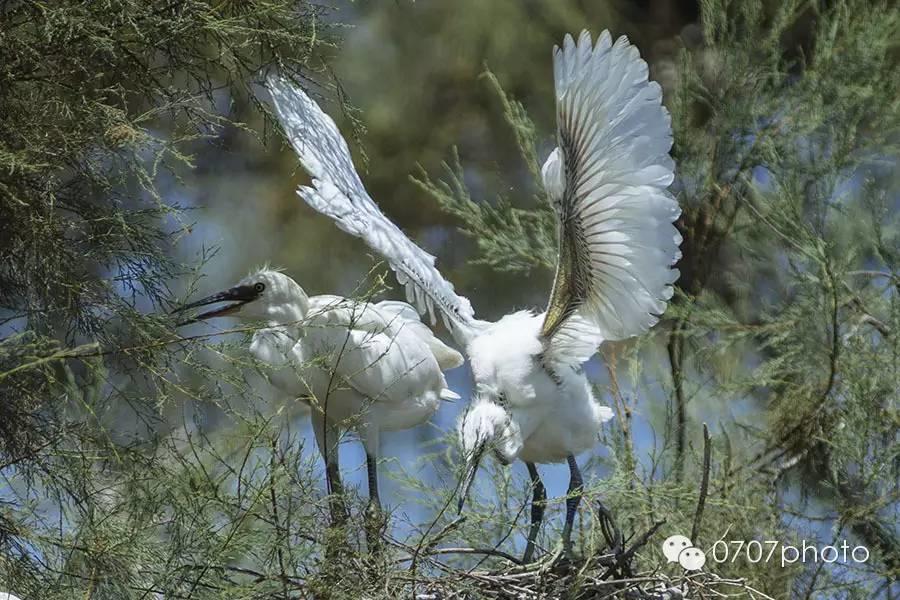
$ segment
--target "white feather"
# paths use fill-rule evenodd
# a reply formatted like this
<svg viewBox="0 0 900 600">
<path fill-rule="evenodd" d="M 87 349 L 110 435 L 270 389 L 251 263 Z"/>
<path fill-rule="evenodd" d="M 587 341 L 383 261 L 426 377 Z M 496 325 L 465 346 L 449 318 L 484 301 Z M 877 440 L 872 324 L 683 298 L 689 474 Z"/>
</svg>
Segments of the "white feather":
<svg viewBox="0 0 900 600">
<path fill-rule="evenodd" d="M 441 399 L 459 398 L 447 386 L 440 362 L 461 362 L 459 354 L 440 344 L 420 321 L 412 307 L 399 302 L 369 303 L 356 301 L 333 295 L 308 296 L 290 277 L 272 270 L 262 270 L 243 279 L 238 285 L 264 284 L 264 291 L 259 298 L 242 305 L 236 317 L 265 321 L 266 325 L 254 333 L 249 351 L 258 359 L 274 367 L 268 374 L 270 383 L 291 398 L 306 398 L 314 408 L 311 414 L 313 421 L 326 419 L 331 427 L 356 426 L 369 453 L 377 451 L 379 431 L 409 428 L 426 421 L 438 409 Z M 444 356 L 439 357 L 433 350 L 438 344 Z"/>
<path fill-rule="evenodd" d="M 301 163 L 313 178 L 313 187 L 300 187 L 298 193 L 312 208 L 332 218 L 343 231 L 361 238 L 374 250 L 384 256 L 406 290 L 409 301 L 423 314 L 427 311 L 434 325 L 436 308 L 444 319 L 458 326 L 452 329 L 455 335 L 462 336 L 475 319 L 469 300 L 455 293 L 452 285 L 444 279 L 434 265 L 435 257 L 422 250 L 381 212 L 366 191 L 354 167 L 348 147 L 333 120 L 300 89 L 286 79 L 270 75 L 268 84 L 280 122 Z"/>
<path fill-rule="evenodd" d="M 416 310 L 408 303 L 396 301 L 381 301 L 376 306 L 380 312 L 387 314 L 400 323 L 401 326 L 410 330 L 416 335 L 418 339 L 426 344 L 439 363 L 440 369 L 444 371 L 461 366 L 464 362 L 463 356 L 456 350 L 446 345 L 434 335 L 431 329 L 422 323 Z M 456 400 L 460 397 L 454 394 Z"/>
<path fill-rule="evenodd" d="M 467 349 L 477 386 L 473 408 L 462 415 L 459 427 L 464 449 L 469 453 L 479 439 L 490 438 L 494 440 L 494 451 L 507 463 L 516 459 L 544 463 L 564 461 L 569 454 L 576 454 L 594 447 L 601 425 L 612 417 L 612 411 L 597 401 L 583 370 L 570 364 L 555 366 L 553 378 L 541 365 L 542 344 L 539 331 L 544 317 L 525 310 L 504 316 L 471 342 Z"/>
<path fill-rule="evenodd" d="M 588 32 L 582 32 L 577 43 L 567 35 L 562 49 L 554 48 L 554 71 L 560 146 L 553 151 L 543 167 L 544 184 L 562 220 L 574 219 L 586 245 L 576 240 L 564 240 L 589 268 L 588 293 L 578 311 L 556 331 L 550 343 L 556 359 L 581 362 L 591 356 L 601 341 L 624 339 L 644 332 L 654 325 L 665 309 L 679 272 L 671 267 L 680 257 L 681 236 L 673 224 L 680 214 L 679 205 L 666 189 L 672 181 L 674 164 L 669 154 L 672 142 L 670 118 L 662 104 L 660 85 L 648 80 L 648 68 L 635 47 L 623 36 L 612 45 L 609 33 L 604 31 L 593 46 Z"/>
<path fill-rule="evenodd" d="M 515 312 L 494 323 L 475 321 L 469 301 L 457 295 L 434 267 L 434 258 L 419 249 L 385 218 L 365 192 L 352 164 L 348 150 L 333 122 L 302 92 L 282 79 L 269 80 L 278 113 L 300 159 L 313 177 L 313 188 L 301 188 L 300 195 L 314 208 L 332 217 L 343 230 L 360 237 L 389 261 L 412 303 L 422 312 L 435 306 L 444 319 L 452 321 L 454 334 L 465 346 L 476 384 L 476 399 L 460 421 L 461 442 L 467 457 L 486 441 L 504 461 L 557 462 L 594 446 L 601 424 L 612 417 L 612 411 L 597 402 L 581 364 L 591 357 L 603 340 L 619 339 L 643 332 L 657 321 L 671 295 L 680 238 L 672 223 L 679 214 L 678 205 L 665 189 L 672 182 L 671 133 L 659 86 L 647 80 L 647 66 L 624 37 L 614 44 L 605 32 L 594 46 L 584 32 L 577 43 L 568 35 L 562 49 L 553 51 L 560 144 L 543 167 L 544 184 L 563 223 L 575 223 L 576 238 L 562 238 L 563 248 L 577 260 L 578 273 L 587 278 L 569 291 L 563 320 L 555 322 L 548 347 L 544 329 L 549 313 Z M 401 303 L 380 313 L 404 317 L 408 308 Z"/>
<path fill-rule="evenodd" d="M 590 359 L 595 353 L 604 340 L 603 334 L 593 322 L 583 317 L 580 312 L 576 312 L 563 323 L 558 331 L 554 334 L 547 358 L 553 363 L 560 365 L 579 365 Z"/>
</svg>

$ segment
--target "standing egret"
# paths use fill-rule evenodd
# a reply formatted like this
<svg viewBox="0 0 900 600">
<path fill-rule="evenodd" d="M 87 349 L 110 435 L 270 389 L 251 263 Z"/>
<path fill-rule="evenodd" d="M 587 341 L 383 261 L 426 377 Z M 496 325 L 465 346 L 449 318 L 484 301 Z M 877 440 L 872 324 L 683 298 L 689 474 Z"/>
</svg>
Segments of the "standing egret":
<svg viewBox="0 0 900 600">
<path fill-rule="evenodd" d="M 366 451 L 369 497 L 368 516 L 376 517 L 380 511 L 377 475 L 377 456 L 381 431 L 411 428 L 428 420 L 437 411 L 441 399 L 459 399 L 449 388 L 442 371 L 460 366 L 464 359 L 458 352 L 446 346 L 422 323 L 413 307 L 403 302 L 385 301 L 375 304 L 329 295 L 310 296 L 291 278 L 280 272 L 265 268 L 244 278 L 233 287 L 178 308 L 175 312 L 225 302 L 230 303 L 186 320 L 182 324 L 228 315 L 265 324 L 253 334 L 250 351 L 255 358 L 272 366 L 270 381 L 278 389 L 293 398 L 302 398 L 311 405 L 311 419 L 317 443 L 325 461 L 328 490 L 332 497 L 332 519 L 338 522 L 344 519 L 344 510 L 339 498 L 341 491 L 337 444 L 339 430 L 352 425 L 357 430 Z"/>
<path fill-rule="evenodd" d="M 435 259 L 410 241 L 378 208 L 363 187 L 347 147 L 334 122 L 299 89 L 283 78 L 271 77 L 269 83 L 277 114 L 302 165 L 312 176 L 312 187 L 299 187 L 298 194 L 314 209 L 332 218 L 342 230 L 359 237 L 384 256 L 420 312 L 438 312 L 470 360 L 476 385 L 475 398 L 458 425 L 467 466 L 460 499 L 461 510 L 481 457 L 490 448 L 503 463 L 524 460 L 533 483 L 532 513 L 525 560 L 531 561 L 546 496 L 534 463 L 567 462 L 571 472 L 562 545 L 567 555 L 571 555 L 571 530 L 582 492 L 582 478 L 574 455 L 595 445 L 599 428 L 613 413 L 596 401 L 582 367 L 604 340 L 620 340 L 643 333 L 657 322 L 673 292 L 681 237 L 673 224 L 681 210 L 667 189 L 673 179 L 671 119 L 661 103 L 661 87 L 648 79 L 648 66 L 624 36 L 613 43 L 605 31 L 593 46 L 590 34 L 583 31 L 577 43 L 569 36 L 553 51 L 558 145 L 542 168 L 544 185 L 559 219 L 558 265 L 546 312 L 519 311 L 491 323 L 475 319 L 472 307 L 434 267 Z"/>
</svg>

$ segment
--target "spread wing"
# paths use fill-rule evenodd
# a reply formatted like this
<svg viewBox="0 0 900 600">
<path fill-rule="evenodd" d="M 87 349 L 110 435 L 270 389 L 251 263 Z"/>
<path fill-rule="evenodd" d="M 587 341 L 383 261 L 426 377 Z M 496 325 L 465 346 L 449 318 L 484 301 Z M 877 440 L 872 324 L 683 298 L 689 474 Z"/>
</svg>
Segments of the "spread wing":
<svg viewBox="0 0 900 600">
<path fill-rule="evenodd" d="M 366 191 L 354 167 L 348 147 L 333 120 L 298 87 L 283 77 L 269 76 L 268 84 L 280 122 L 301 163 L 313 178 L 312 187 L 301 186 L 297 192 L 312 208 L 332 218 L 341 229 L 364 240 L 366 244 L 385 258 L 406 290 L 408 300 L 423 314 L 427 311 L 433 325 L 435 321 L 435 309 L 440 313 L 446 325 L 457 335 L 474 321 L 473 309 L 468 299 L 455 293 L 454 288 L 435 267 L 435 257 L 422 250 L 382 213 Z"/>
<path fill-rule="evenodd" d="M 666 190 L 673 179 L 674 162 L 668 154 L 672 144 L 670 117 L 662 104 L 659 84 L 648 80 L 648 66 L 624 36 L 612 44 L 609 32 L 604 32 L 593 46 L 590 35 L 583 31 L 576 43 L 567 35 L 562 49 L 554 47 L 554 68 L 559 144 L 543 167 L 544 182 L 559 217 L 559 255 L 556 275 L 541 333 L 556 359 L 580 362 L 590 357 L 602 340 L 619 340 L 645 332 L 657 322 L 673 292 L 672 286 L 679 273 L 671 267 L 680 257 L 680 236 L 673 223 L 680 214 L 678 203 Z"/>
</svg>

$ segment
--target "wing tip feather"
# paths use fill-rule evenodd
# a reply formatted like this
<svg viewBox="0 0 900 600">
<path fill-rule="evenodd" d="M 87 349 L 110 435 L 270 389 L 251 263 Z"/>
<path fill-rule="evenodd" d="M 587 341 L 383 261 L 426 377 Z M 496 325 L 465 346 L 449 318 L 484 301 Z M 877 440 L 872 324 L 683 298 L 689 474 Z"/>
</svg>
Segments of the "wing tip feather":
<svg viewBox="0 0 900 600">
<path fill-rule="evenodd" d="M 666 190 L 674 180 L 675 165 L 669 154 L 673 144 L 671 115 L 662 103 L 664 91 L 658 83 L 649 79 L 649 68 L 637 47 L 624 34 L 613 40 L 609 30 L 603 30 L 592 45 L 589 32 L 581 31 L 576 45 L 570 34 L 565 36 L 562 48 L 554 47 L 554 71 L 560 137 L 582 145 L 579 151 L 562 148 L 561 162 L 572 156 L 580 157 L 574 167 L 567 165 L 565 170 L 576 175 L 565 185 L 577 191 L 566 195 L 573 202 L 601 202 L 612 195 L 622 198 L 617 207 L 602 207 L 584 218 L 595 220 L 582 226 L 631 232 L 621 243 L 632 250 L 620 255 L 628 259 L 624 262 L 588 259 L 589 287 L 597 288 L 580 301 L 587 314 L 607 339 L 621 339 L 643 333 L 657 323 L 674 293 L 673 285 L 680 275 L 679 271 L 670 267 L 680 259 L 681 234 L 671 225 L 681 213 L 677 200 Z M 552 152 L 544 169 L 546 179 L 553 156 Z M 588 174 L 583 181 L 577 179 L 579 170 Z M 648 215 L 644 209 L 650 201 L 653 211 Z M 621 289 L 613 291 L 606 288 L 617 283 Z M 600 154 L 603 160 L 588 158 Z M 581 210 L 572 212 L 580 218 Z"/>
</svg>

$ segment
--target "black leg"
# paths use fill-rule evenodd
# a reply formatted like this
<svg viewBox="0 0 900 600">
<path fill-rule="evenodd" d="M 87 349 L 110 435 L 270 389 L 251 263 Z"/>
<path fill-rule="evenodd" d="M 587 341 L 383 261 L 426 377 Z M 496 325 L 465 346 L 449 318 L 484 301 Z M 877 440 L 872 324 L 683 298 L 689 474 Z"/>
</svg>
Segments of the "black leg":
<svg viewBox="0 0 900 600">
<path fill-rule="evenodd" d="M 336 461 L 326 464 L 326 476 L 329 505 L 333 525 L 340 526 L 346 523 L 348 516 L 346 505 L 344 503 L 344 491 L 340 476 L 339 467 Z"/>
<path fill-rule="evenodd" d="M 381 550 L 381 535 L 384 525 L 384 521 L 381 509 L 378 487 L 377 466 L 377 458 L 373 455 L 367 453 L 366 457 L 368 480 L 369 501 L 366 510 L 366 530 L 367 546 L 371 554 L 380 554 Z"/>
<path fill-rule="evenodd" d="M 372 455 L 367 453 L 366 457 L 367 467 L 368 481 L 369 503 L 377 505 L 380 507 L 380 501 L 378 489 L 377 464 L 377 459 Z"/>
<path fill-rule="evenodd" d="M 339 464 L 338 431 L 334 426 L 326 424 L 323 414 L 313 409 L 311 416 L 311 420 L 318 447 L 325 463 L 326 471 L 326 484 L 328 496 L 329 510 L 333 526 L 341 526 L 345 524 L 348 518 L 348 512 L 344 500 L 345 496 L 340 474 Z"/>
<path fill-rule="evenodd" d="M 568 489 L 568 497 L 566 501 L 566 518 L 562 536 L 563 538 L 563 548 L 566 555 L 572 559 L 572 545 L 571 538 L 574 521 L 580 501 L 581 501 L 583 489 L 583 480 L 578 466 L 574 456 L 570 454 L 567 458 L 568 465 L 570 470 L 570 481 Z"/>
<path fill-rule="evenodd" d="M 535 465 L 530 462 L 525 462 L 531 480 L 533 493 L 531 505 L 531 522 L 525 552 L 523 556 L 523 563 L 527 564 L 531 562 L 533 558 L 535 542 L 543 519 L 546 502 L 546 491 Z"/>
</svg>

